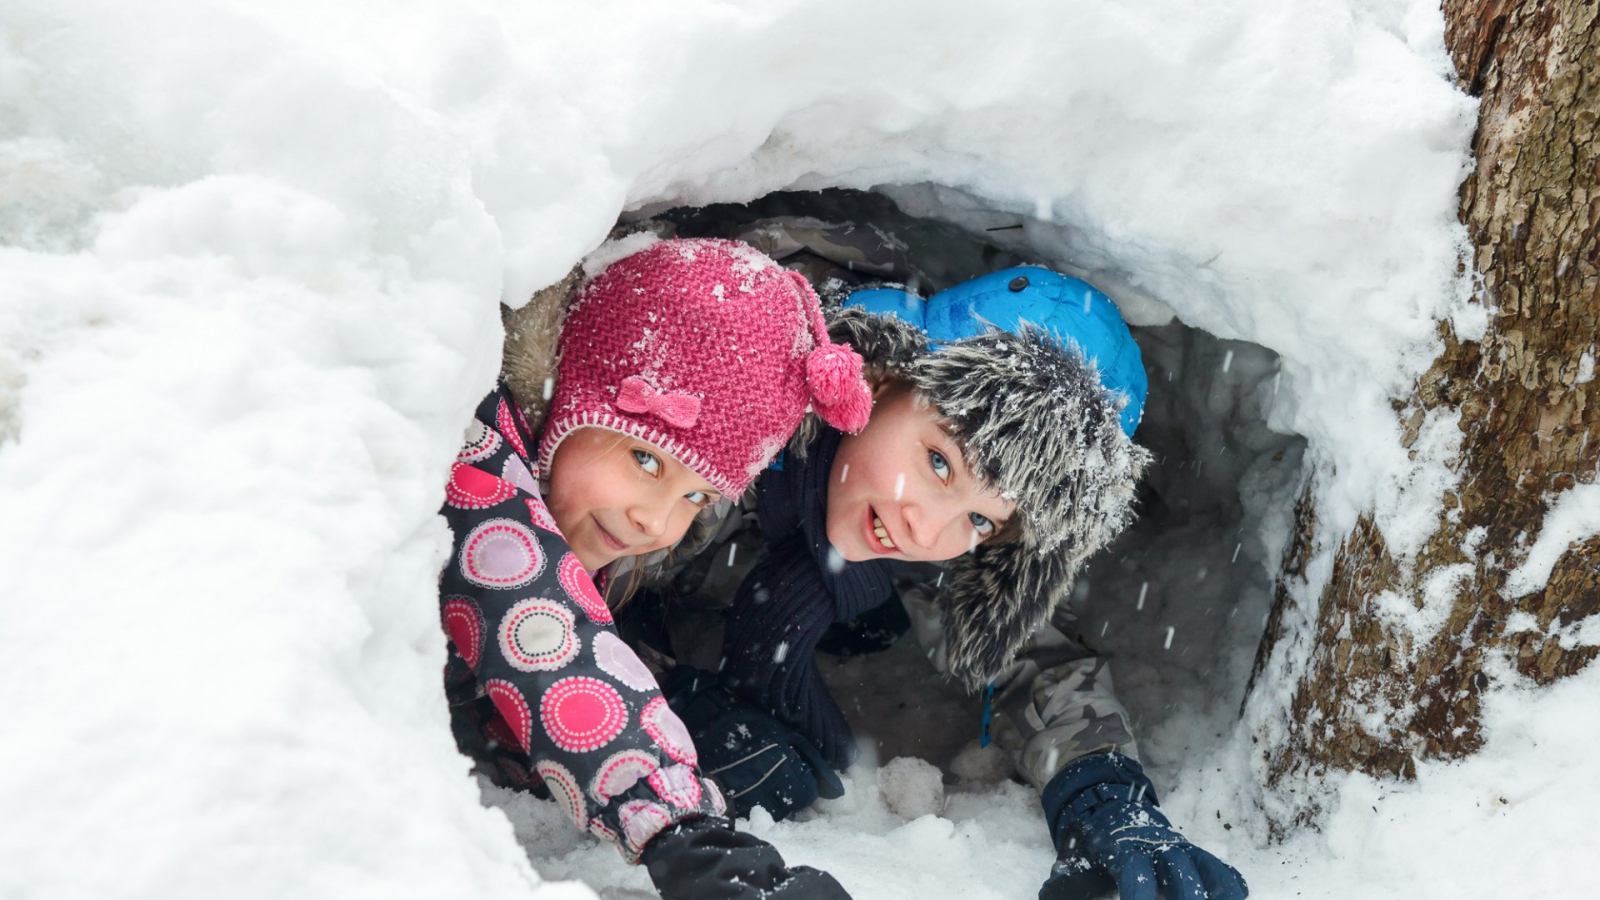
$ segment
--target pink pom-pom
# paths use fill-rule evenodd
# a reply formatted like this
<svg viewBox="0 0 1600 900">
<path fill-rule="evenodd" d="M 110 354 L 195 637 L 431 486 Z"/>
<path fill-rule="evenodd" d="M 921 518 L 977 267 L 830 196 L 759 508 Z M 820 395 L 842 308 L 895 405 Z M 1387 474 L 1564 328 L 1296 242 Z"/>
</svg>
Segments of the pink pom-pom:
<svg viewBox="0 0 1600 900">
<path fill-rule="evenodd" d="M 806 371 L 814 408 L 829 425 L 849 433 L 860 431 L 867 423 L 872 409 L 871 391 L 861 374 L 863 364 L 862 357 L 851 348 L 837 344 L 826 344 L 813 351 L 806 360 Z"/>
</svg>

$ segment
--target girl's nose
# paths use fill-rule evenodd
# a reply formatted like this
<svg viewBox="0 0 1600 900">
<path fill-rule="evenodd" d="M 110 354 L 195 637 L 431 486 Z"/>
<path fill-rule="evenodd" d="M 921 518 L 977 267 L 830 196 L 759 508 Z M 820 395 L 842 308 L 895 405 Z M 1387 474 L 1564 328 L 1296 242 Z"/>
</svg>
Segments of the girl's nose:
<svg viewBox="0 0 1600 900">
<path fill-rule="evenodd" d="M 665 532 L 670 511 L 670 505 L 652 500 L 637 501 L 629 510 L 630 521 L 640 532 L 652 538 L 660 538 Z"/>
</svg>

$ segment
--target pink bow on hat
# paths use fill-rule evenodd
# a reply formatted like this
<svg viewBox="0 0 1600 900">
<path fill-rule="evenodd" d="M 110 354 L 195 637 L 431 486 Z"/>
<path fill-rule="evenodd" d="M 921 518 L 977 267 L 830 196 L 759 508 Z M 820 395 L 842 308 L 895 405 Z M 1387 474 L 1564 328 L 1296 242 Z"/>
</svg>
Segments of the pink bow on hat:
<svg viewBox="0 0 1600 900">
<path fill-rule="evenodd" d="M 661 391 L 641 376 L 629 376 L 621 382 L 616 406 L 625 412 L 654 415 L 674 427 L 687 428 L 696 424 L 701 408 L 701 399 L 686 393 Z"/>
</svg>

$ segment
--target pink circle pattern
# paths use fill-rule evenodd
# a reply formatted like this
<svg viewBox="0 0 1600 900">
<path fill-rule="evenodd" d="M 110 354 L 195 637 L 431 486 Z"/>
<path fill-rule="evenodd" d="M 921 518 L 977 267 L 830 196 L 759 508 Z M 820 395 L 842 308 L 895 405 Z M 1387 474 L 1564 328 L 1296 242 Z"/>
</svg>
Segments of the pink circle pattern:
<svg viewBox="0 0 1600 900">
<path fill-rule="evenodd" d="M 646 704 L 640 715 L 641 725 L 661 749 L 676 762 L 691 766 L 697 765 L 697 751 L 688 730 L 676 713 L 671 710 L 664 697 L 657 696 Z"/>
<path fill-rule="evenodd" d="M 502 755 L 495 761 L 503 773 L 507 776 L 513 786 L 523 789 L 532 787 L 533 777 L 521 763 L 510 757 Z"/>
<path fill-rule="evenodd" d="M 632 787 L 641 779 L 653 775 L 661 766 L 653 755 L 641 750 L 623 750 L 613 754 L 602 763 L 592 780 L 590 793 L 597 801 L 603 804 Z"/>
<path fill-rule="evenodd" d="M 518 746 L 518 737 L 512 732 L 511 728 L 502 717 L 497 716 L 486 723 L 483 727 L 483 733 L 486 738 L 502 746 L 513 748 Z"/>
<path fill-rule="evenodd" d="M 513 684 L 501 679 L 489 679 L 485 686 L 486 693 L 493 701 L 497 709 L 506 721 L 521 750 L 527 752 L 531 744 L 532 726 L 532 716 L 527 702 Z"/>
<path fill-rule="evenodd" d="M 624 685 L 637 691 L 650 691 L 658 689 L 657 681 L 647 666 L 629 646 L 612 631 L 603 631 L 596 634 L 591 642 L 596 663 L 602 671 Z"/>
<path fill-rule="evenodd" d="M 632 800 L 623 804 L 619 811 L 619 817 L 627 843 L 636 852 L 641 852 L 648 841 L 673 822 L 670 812 L 661 804 L 644 800 Z"/>
<path fill-rule="evenodd" d="M 540 496 L 537 481 L 526 462 L 520 457 L 513 454 L 507 456 L 506 460 L 502 467 L 501 477 L 521 490 L 535 496 Z"/>
<path fill-rule="evenodd" d="M 679 764 L 663 768 L 650 776 L 649 783 L 656 793 L 673 805 L 681 809 L 697 809 L 702 796 L 702 787 L 692 768 Z"/>
<path fill-rule="evenodd" d="M 610 624 L 613 620 L 612 615 L 588 574 L 574 553 L 569 552 L 562 557 L 558 565 L 558 575 L 560 583 L 570 598 L 582 608 L 590 620 L 598 624 Z"/>
<path fill-rule="evenodd" d="M 581 649 L 581 641 L 574 629 L 575 617 L 571 610 L 562 603 L 540 598 L 530 598 L 518 602 L 502 617 L 498 634 L 501 652 L 510 665 L 524 672 L 555 671 L 565 667 L 577 657 Z"/>
<path fill-rule="evenodd" d="M 470 583 L 489 588 L 513 588 L 523 586 L 537 577 L 544 568 L 545 558 L 535 535 L 529 527 L 513 519 L 497 518 L 481 523 L 471 530 L 461 544 L 460 565 L 462 574 Z"/>
<path fill-rule="evenodd" d="M 497 427 L 519 456 L 526 458 L 529 454 L 511 414 L 509 405 L 503 397 L 498 404 L 496 422 Z"/>
<path fill-rule="evenodd" d="M 485 509 L 496 505 L 516 495 L 517 488 L 508 482 L 475 467 L 458 462 L 453 465 L 451 476 L 446 487 L 446 502 L 452 507 L 470 510 Z"/>
<path fill-rule="evenodd" d="M 620 842 L 616 833 L 603 823 L 602 819 L 597 818 L 590 820 L 589 827 L 589 832 L 594 836 L 604 842 L 609 844 L 616 845 L 620 848 Z"/>
<path fill-rule="evenodd" d="M 548 760 L 541 760 L 536 765 L 536 770 L 553 796 L 581 831 L 587 827 L 588 819 L 582 791 L 573 775 L 567 768 L 556 762 Z"/>
<path fill-rule="evenodd" d="M 542 500 L 535 498 L 529 498 L 525 500 L 531 519 L 536 526 L 558 535 L 563 535 L 555 520 Z"/>
<path fill-rule="evenodd" d="M 464 445 L 458 455 L 458 461 L 470 464 L 492 457 L 501 445 L 502 441 L 498 434 L 475 418 L 466 433 Z"/>
<path fill-rule="evenodd" d="M 481 612 L 470 597 L 453 595 L 445 599 L 441 615 L 445 629 L 457 652 L 471 669 L 476 670 L 480 661 L 485 627 Z"/>
<path fill-rule="evenodd" d="M 547 734 L 558 747 L 569 752 L 587 752 L 603 747 L 623 731 L 627 722 L 627 706 L 615 688 L 600 679 L 584 676 L 574 676 L 558 680 L 544 694 L 540 703 L 540 720 Z"/>
<path fill-rule="evenodd" d="M 701 782 L 703 786 L 705 795 L 708 799 L 712 810 L 716 815 L 725 815 L 727 811 L 727 805 L 721 791 L 713 780 L 709 778 L 702 778 Z"/>
</svg>

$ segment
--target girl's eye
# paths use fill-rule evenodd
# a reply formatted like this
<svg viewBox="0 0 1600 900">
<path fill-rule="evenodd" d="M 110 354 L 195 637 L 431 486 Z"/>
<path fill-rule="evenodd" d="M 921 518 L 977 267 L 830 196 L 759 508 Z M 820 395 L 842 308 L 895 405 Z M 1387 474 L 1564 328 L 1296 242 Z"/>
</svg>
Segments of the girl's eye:
<svg viewBox="0 0 1600 900">
<path fill-rule="evenodd" d="M 687 493 L 684 497 L 697 507 L 705 507 L 710 501 L 710 496 L 707 492 L 699 491 Z"/>
<path fill-rule="evenodd" d="M 950 466 L 947 459 L 939 452 L 935 450 L 929 450 L 928 455 L 929 463 L 936 476 L 942 481 L 948 482 L 950 475 Z"/>
<path fill-rule="evenodd" d="M 974 512 L 969 514 L 969 518 L 975 530 L 980 537 L 987 537 L 995 531 L 994 523 L 986 517 L 980 514 Z"/>
<path fill-rule="evenodd" d="M 636 462 L 645 473 L 652 476 L 656 475 L 660 470 L 661 465 L 659 459 L 652 454 L 640 449 L 633 449 L 632 453 Z"/>
</svg>

